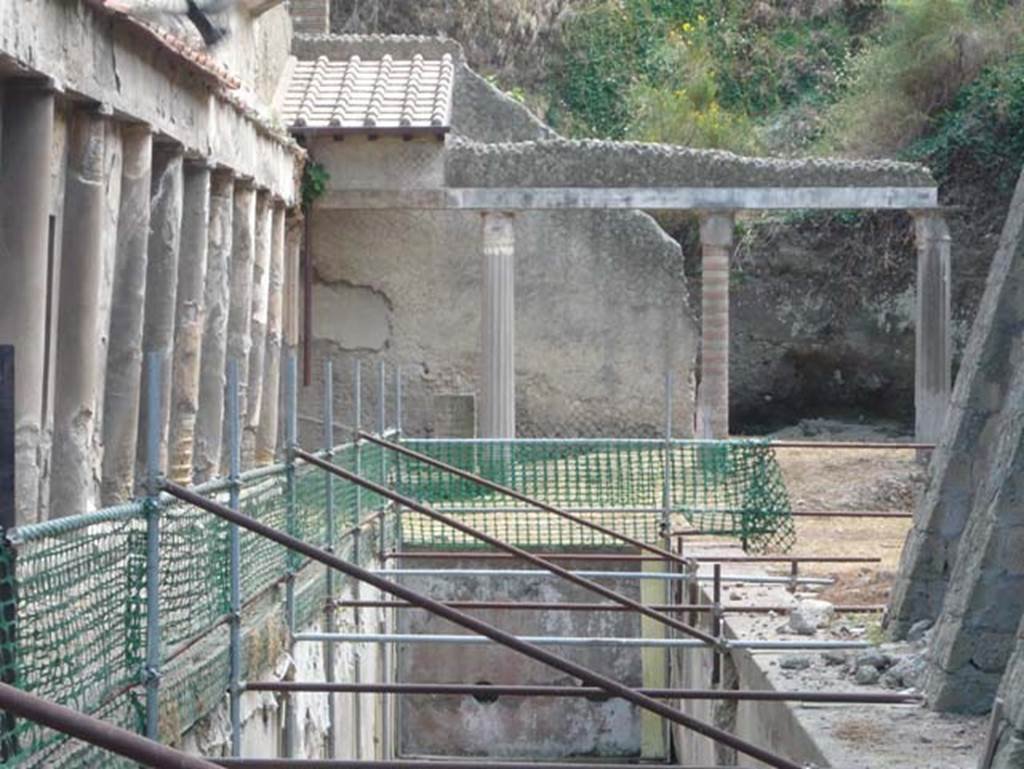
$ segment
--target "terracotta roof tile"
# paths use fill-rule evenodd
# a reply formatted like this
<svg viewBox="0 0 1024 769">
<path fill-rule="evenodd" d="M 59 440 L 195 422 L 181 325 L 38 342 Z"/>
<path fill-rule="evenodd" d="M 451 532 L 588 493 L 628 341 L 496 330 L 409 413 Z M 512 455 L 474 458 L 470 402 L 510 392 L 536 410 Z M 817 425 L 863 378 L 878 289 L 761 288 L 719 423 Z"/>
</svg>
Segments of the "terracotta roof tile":
<svg viewBox="0 0 1024 769">
<path fill-rule="evenodd" d="M 377 60 L 366 60 L 354 55 L 345 61 L 332 61 L 324 56 L 311 60 L 292 62 L 278 107 L 285 123 L 295 130 L 310 129 L 367 132 L 385 130 L 440 133 L 449 130 L 455 70 L 451 54 L 429 59 L 418 53 L 407 59 L 396 59 L 386 54 Z"/>
</svg>

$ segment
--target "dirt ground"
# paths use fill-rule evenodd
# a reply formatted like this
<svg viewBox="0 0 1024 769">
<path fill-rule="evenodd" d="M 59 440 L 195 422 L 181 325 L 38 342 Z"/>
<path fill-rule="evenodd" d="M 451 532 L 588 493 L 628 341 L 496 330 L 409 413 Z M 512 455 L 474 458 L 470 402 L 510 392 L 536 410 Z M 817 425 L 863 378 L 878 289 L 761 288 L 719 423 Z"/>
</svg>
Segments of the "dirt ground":
<svg viewBox="0 0 1024 769">
<path fill-rule="evenodd" d="M 795 511 L 877 511 L 912 512 L 924 487 L 926 466 L 915 450 L 823 449 L 780 449 L 776 452 Z M 852 604 L 882 603 L 886 601 L 910 524 L 910 519 L 858 518 L 819 518 L 797 517 L 797 542 L 791 552 L 798 555 L 880 557 L 881 564 L 801 564 L 801 573 L 836 576 L 838 583 L 829 589 L 825 597 L 837 603 Z"/>
</svg>

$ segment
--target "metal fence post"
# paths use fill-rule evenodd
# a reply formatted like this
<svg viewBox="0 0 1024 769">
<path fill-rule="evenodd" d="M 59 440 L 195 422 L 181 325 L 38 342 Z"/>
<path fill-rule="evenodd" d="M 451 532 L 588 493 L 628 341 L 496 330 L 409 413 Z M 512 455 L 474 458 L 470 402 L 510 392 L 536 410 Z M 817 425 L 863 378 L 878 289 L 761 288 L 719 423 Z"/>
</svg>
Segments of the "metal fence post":
<svg viewBox="0 0 1024 769">
<path fill-rule="evenodd" d="M 229 664 L 230 672 L 229 695 L 231 730 L 231 755 L 238 758 L 241 754 L 241 605 L 241 548 L 239 527 L 235 524 L 229 526 L 230 548 L 230 611 Z M 238 360 L 231 359 L 227 365 L 227 437 L 229 453 L 229 489 L 231 510 L 240 511 L 240 475 L 241 471 L 239 381 Z"/>
<path fill-rule="evenodd" d="M 355 434 L 353 438 L 355 474 L 362 475 L 361 445 L 358 436 L 362 428 L 362 369 L 360 359 L 354 361 L 353 382 L 354 414 Z M 353 563 L 360 564 L 361 533 L 358 526 L 362 516 L 362 488 L 357 485 L 355 490 L 352 553 L 353 551 Z M 358 693 L 353 695 L 353 722 L 354 758 L 358 760 L 362 757 L 361 711 L 362 697 Z M 361 682 L 361 649 L 357 646 L 353 651 L 353 675 L 356 682 Z M 357 608 L 352 615 L 356 629 L 361 632 L 361 612 Z M 356 582 L 355 587 L 357 599 L 362 588 L 362 582 Z"/>
<path fill-rule="evenodd" d="M 663 465 L 663 481 L 662 518 L 660 528 L 660 537 L 667 537 L 671 529 L 671 517 L 672 495 L 671 481 L 672 471 L 672 425 L 673 403 L 673 377 L 671 369 L 666 372 L 665 383 L 665 439 Z"/>
<path fill-rule="evenodd" d="M 161 430 L 161 384 L 162 352 L 149 352 L 146 357 L 147 394 L 146 413 L 146 483 L 147 497 L 145 505 L 146 513 L 146 601 L 147 609 L 146 658 L 143 676 L 146 698 L 146 716 L 145 733 L 148 739 L 159 741 L 159 697 L 161 653 L 159 602 L 160 550 L 160 512 L 158 498 L 161 486 L 160 446 Z"/>
<path fill-rule="evenodd" d="M 387 370 L 386 361 L 382 359 L 378 363 L 378 381 L 379 386 L 378 423 L 379 435 L 383 438 L 387 431 L 387 415 L 386 402 L 388 389 L 386 378 Z M 380 697 L 381 733 L 384 759 L 389 759 L 391 755 L 391 719 L 392 695 L 384 694 Z M 383 562 L 387 549 L 387 532 L 390 527 L 386 512 L 378 521 L 378 556 Z M 385 682 L 390 682 L 393 651 L 389 645 L 379 646 L 379 652 L 383 677 Z M 387 486 L 387 451 L 380 450 L 380 484 Z M 382 498 L 380 504 L 391 508 L 393 513 L 395 506 Z M 386 619 L 383 629 L 387 630 L 387 619 L 390 614 L 386 611 L 381 614 Z"/>
<path fill-rule="evenodd" d="M 395 371 L 395 393 L 396 397 L 395 410 L 395 414 L 397 439 L 400 440 L 403 432 L 403 390 L 402 371 L 401 366 L 396 364 Z"/>
<path fill-rule="evenodd" d="M 324 401 L 323 405 L 324 433 L 324 447 L 328 461 L 333 461 L 334 452 L 333 363 L 329 358 L 324 363 Z M 330 553 L 335 553 L 336 540 L 334 508 L 334 478 L 332 473 L 325 473 L 325 529 L 326 543 L 325 550 Z M 335 632 L 335 576 L 333 568 L 325 568 L 325 624 L 328 632 Z M 328 719 L 329 723 L 327 753 L 329 758 L 334 758 L 336 753 L 335 741 L 337 734 L 336 696 L 332 694 L 328 696 Z M 333 644 L 326 643 L 324 647 L 326 682 L 335 681 L 335 660 Z"/>
<path fill-rule="evenodd" d="M 296 516 L 297 494 L 297 484 L 295 464 L 295 450 L 297 446 L 297 361 L 295 352 L 291 351 L 288 356 L 286 367 L 286 468 L 287 488 L 286 525 L 288 533 L 298 537 Z M 286 553 L 286 622 L 290 639 L 294 637 L 296 629 L 295 576 L 297 567 L 296 556 L 291 550 Z M 294 698 L 289 697 L 287 701 L 286 716 L 284 726 L 284 752 L 287 759 L 295 756 L 295 733 L 297 724 L 294 709 Z M 293 642 L 289 640 L 289 652 L 293 653 Z"/>
<path fill-rule="evenodd" d="M 386 361 L 380 360 L 378 366 L 379 401 L 378 408 L 378 427 L 379 435 L 383 438 L 386 432 L 386 398 L 387 394 L 386 379 Z M 386 551 L 387 516 L 380 520 L 378 531 L 378 548 L 379 556 L 382 560 Z M 380 484 L 387 485 L 387 462 L 387 451 L 380 450 Z M 386 501 L 382 499 L 379 504 L 386 505 Z"/>
<path fill-rule="evenodd" d="M 0 345 L 0 531 L 0 617 L 0 681 L 14 686 L 17 679 L 17 634 L 16 630 L 17 612 L 15 549 L 7 537 L 8 531 L 16 526 L 15 484 L 15 348 L 11 345 Z M 15 716 L 5 710 L 0 716 L 0 758 L 5 762 L 14 758 L 18 752 Z"/>
</svg>

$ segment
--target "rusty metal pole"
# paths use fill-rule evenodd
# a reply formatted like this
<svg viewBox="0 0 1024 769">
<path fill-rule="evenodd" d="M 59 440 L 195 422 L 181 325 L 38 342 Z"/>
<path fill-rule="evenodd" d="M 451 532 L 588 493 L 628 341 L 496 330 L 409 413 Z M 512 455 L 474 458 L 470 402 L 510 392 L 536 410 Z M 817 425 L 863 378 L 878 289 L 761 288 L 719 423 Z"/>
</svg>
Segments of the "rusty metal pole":
<svg viewBox="0 0 1024 769">
<path fill-rule="evenodd" d="M 129 731 L 26 692 L 4 683 L 0 683 L 0 711 L 8 712 L 138 762 L 144 766 L 166 769 L 218 769 L 218 764 L 164 746 Z"/>
<path fill-rule="evenodd" d="M 723 632 L 723 626 L 721 609 L 722 605 L 721 584 L 721 565 L 716 562 L 713 566 L 714 576 L 712 598 L 712 633 L 721 643 Z M 713 654 L 712 688 L 717 688 L 721 685 L 722 675 L 722 653 L 716 649 Z"/>
<path fill-rule="evenodd" d="M 599 673 L 524 641 L 509 633 L 402 585 L 378 576 L 367 570 L 336 557 L 291 535 L 239 514 L 183 486 L 167 481 L 162 488 L 174 497 L 202 509 L 309 558 L 336 569 L 395 597 L 417 604 L 420 608 L 562 672 L 658 715 L 777 769 L 805 769 L 801 765 L 771 752 L 723 730 L 692 717 Z"/>
</svg>

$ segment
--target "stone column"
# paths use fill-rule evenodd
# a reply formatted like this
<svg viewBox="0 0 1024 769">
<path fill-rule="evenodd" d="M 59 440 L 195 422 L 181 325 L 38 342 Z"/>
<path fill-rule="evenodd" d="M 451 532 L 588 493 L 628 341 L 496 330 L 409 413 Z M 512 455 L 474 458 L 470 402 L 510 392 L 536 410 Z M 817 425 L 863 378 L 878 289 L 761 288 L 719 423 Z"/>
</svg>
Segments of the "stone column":
<svg viewBox="0 0 1024 769">
<path fill-rule="evenodd" d="M 239 377 L 239 413 L 245 416 L 248 412 L 247 398 L 249 361 L 251 348 L 252 292 L 253 266 L 255 254 L 256 192 L 251 183 L 238 182 L 235 186 L 233 220 L 233 242 L 230 272 L 230 300 L 227 335 L 227 361 L 237 361 Z M 226 447 L 222 446 L 221 467 L 227 468 Z"/>
<path fill-rule="evenodd" d="M 123 156 L 119 211 L 116 237 L 103 416 L 103 456 L 101 482 L 101 501 L 103 505 L 113 505 L 132 498 L 139 409 L 148 243 L 152 162 L 152 133 L 148 126 L 128 126 L 122 130 Z"/>
<path fill-rule="evenodd" d="M 698 392 L 697 421 L 697 436 L 703 438 L 725 439 L 729 434 L 729 350 L 730 342 L 729 273 L 734 231 L 734 217 L 732 213 L 702 215 L 700 222 L 700 230 L 702 249 L 702 315 L 701 380 Z"/>
<path fill-rule="evenodd" d="M 61 280 L 58 302 L 58 325 L 56 331 L 56 378 L 50 502 L 51 517 L 62 517 L 87 512 L 94 504 L 93 435 L 96 424 L 100 362 L 96 342 L 100 334 L 99 306 L 104 254 L 106 118 L 92 112 L 79 111 L 71 115 L 64 199 L 65 211 L 63 220 Z"/>
<path fill-rule="evenodd" d="M 286 349 L 293 349 L 299 344 L 301 323 L 301 251 L 304 233 L 304 219 L 300 210 L 296 209 L 289 213 L 286 225 L 285 259 L 284 280 L 284 303 L 283 342 Z"/>
<path fill-rule="evenodd" d="M 209 229 L 211 170 L 205 164 L 188 163 L 184 175 L 184 198 L 179 261 L 178 269 L 172 378 L 168 476 L 173 480 L 186 485 L 192 480 L 195 430 L 199 404 L 202 339 L 205 309 L 204 296 L 207 267 Z"/>
<path fill-rule="evenodd" d="M 40 471 L 38 452 L 42 421 L 46 347 L 46 322 L 51 186 L 50 167 L 54 126 L 54 96 L 53 91 L 9 80 L 5 89 L 0 130 L 0 199 L 6 202 L 0 206 L 0 246 L 3 250 L 3 279 L 0 283 L 0 343 L 15 345 L 17 384 L 15 396 L 16 517 L 20 524 L 37 520 Z"/>
<path fill-rule="evenodd" d="M 272 244 L 272 229 L 273 207 L 267 192 L 261 192 L 258 196 L 256 213 L 255 254 L 253 268 L 250 331 L 251 346 L 249 358 L 247 410 L 244 415 L 243 450 L 243 466 L 252 466 L 255 461 L 257 434 L 259 429 L 263 390 L 264 367 L 266 355 L 269 273 Z"/>
<path fill-rule="evenodd" d="M 202 341 L 198 415 L 196 423 L 193 461 L 195 482 L 200 483 L 218 475 L 222 446 L 222 432 L 224 419 L 227 333 L 230 297 L 230 271 L 233 242 L 234 178 L 228 171 L 213 174 L 211 187 L 206 280 L 204 294 L 205 317 Z"/>
<path fill-rule="evenodd" d="M 917 441 L 934 443 L 939 438 L 949 405 L 951 385 L 951 319 L 950 266 L 951 240 L 947 224 L 941 215 L 931 212 L 914 215 L 917 252 L 916 357 L 915 376 L 915 432 Z"/>
<path fill-rule="evenodd" d="M 270 264 L 269 268 L 265 371 L 262 382 L 263 388 L 255 458 L 258 465 L 270 464 L 275 460 L 278 432 L 280 380 L 283 315 L 283 303 L 286 241 L 285 226 L 286 212 L 283 205 L 276 205 L 273 211 Z"/>
<path fill-rule="evenodd" d="M 104 450 L 104 427 L 106 387 L 106 378 L 108 367 L 114 279 L 117 261 L 117 236 L 121 205 L 121 188 L 123 176 L 124 148 L 123 129 L 126 125 L 116 120 L 107 120 L 106 156 L 104 160 L 105 176 L 105 192 L 103 230 L 103 266 L 99 304 L 99 334 L 97 342 L 97 354 L 100 362 L 97 385 L 96 422 L 94 430 L 93 473 L 94 496 L 99 504 L 102 499 L 102 469 Z"/>
<path fill-rule="evenodd" d="M 514 438 L 516 430 L 515 415 L 515 333 L 514 278 L 515 256 L 514 217 L 503 213 L 485 213 L 483 217 L 483 258 L 482 351 L 481 394 L 479 432 L 483 438 Z"/>
<path fill-rule="evenodd" d="M 177 283 L 183 207 L 183 157 L 180 147 L 163 146 L 155 149 L 151 185 L 151 218 L 149 231 L 143 342 L 143 354 L 161 353 L 163 364 L 161 368 L 160 467 L 167 469 L 167 440 L 169 428 L 173 346 L 175 326 Z M 140 393 L 140 417 L 138 421 L 137 458 L 140 467 L 145 467 L 148 387 L 144 371 Z M 138 471 L 135 478 L 139 479 L 144 476 Z"/>
</svg>

